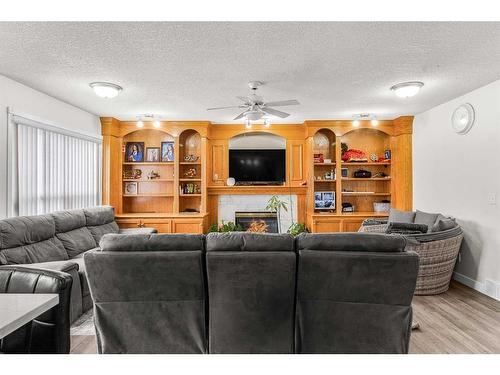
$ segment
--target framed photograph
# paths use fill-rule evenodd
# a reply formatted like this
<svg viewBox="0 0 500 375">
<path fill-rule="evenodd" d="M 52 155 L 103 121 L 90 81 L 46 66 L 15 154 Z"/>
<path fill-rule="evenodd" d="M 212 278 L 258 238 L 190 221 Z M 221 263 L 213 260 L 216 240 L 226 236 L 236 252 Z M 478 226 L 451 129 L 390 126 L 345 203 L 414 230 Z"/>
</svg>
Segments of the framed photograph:
<svg viewBox="0 0 500 375">
<path fill-rule="evenodd" d="M 143 162 L 144 160 L 144 142 L 128 142 L 126 143 L 125 154 L 125 161 L 128 162 Z"/>
<path fill-rule="evenodd" d="M 159 162 L 160 160 L 160 148 L 158 147 L 147 147 L 146 152 L 146 161 L 149 162 Z"/>
<path fill-rule="evenodd" d="M 164 162 L 173 162 L 174 160 L 174 142 L 162 142 L 161 145 L 161 161 Z"/>
<path fill-rule="evenodd" d="M 385 150 L 384 153 L 384 158 L 387 159 L 391 159 L 391 150 Z"/>
<path fill-rule="evenodd" d="M 335 208 L 335 192 L 331 191 L 327 191 L 323 192 L 316 192 L 314 193 L 315 201 L 315 209 L 320 210 L 334 210 Z"/>
<path fill-rule="evenodd" d="M 125 182 L 124 191 L 124 195 L 137 195 L 138 193 L 138 183 L 136 182 Z"/>
</svg>

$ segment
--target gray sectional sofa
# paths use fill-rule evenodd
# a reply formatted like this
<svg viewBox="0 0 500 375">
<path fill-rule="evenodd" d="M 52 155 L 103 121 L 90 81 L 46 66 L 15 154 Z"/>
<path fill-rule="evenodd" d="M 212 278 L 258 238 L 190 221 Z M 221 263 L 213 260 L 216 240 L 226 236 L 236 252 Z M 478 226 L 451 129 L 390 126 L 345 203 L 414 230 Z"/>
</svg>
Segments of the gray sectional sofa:
<svg viewBox="0 0 500 375">
<path fill-rule="evenodd" d="M 154 229 L 143 228 L 120 230 L 114 219 L 114 209 L 108 205 L 89 208 L 56 212 L 45 215 L 16 217 L 0 220 L 0 268 L 5 265 L 16 265 L 29 268 L 42 269 L 64 272 L 72 276 L 70 321 L 74 322 L 84 312 L 92 308 L 92 302 L 86 276 L 83 254 L 88 251 L 97 249 L 102 236 L 108 233 L 155 233 Z"/>
<path fill-rule="evenodd" d="M 415 288 L 419 260 L 417 254 L 405 251 L 406 241 L 403 236 L 367 233 L 302 234 L 295 239 L 288 235 L 240 233 L 211 233 L 207 236 L 162 234 L 128 236 L 108 234 L 101 239 L 100 249 L 86 252 L 84 256 L 91 293 L 95 303 L 95 319 L 99 353 L 408 353 L 412 314 L 411 303 Z M 119 284 L 120 288 L 108 287 Z"/>
</svg>

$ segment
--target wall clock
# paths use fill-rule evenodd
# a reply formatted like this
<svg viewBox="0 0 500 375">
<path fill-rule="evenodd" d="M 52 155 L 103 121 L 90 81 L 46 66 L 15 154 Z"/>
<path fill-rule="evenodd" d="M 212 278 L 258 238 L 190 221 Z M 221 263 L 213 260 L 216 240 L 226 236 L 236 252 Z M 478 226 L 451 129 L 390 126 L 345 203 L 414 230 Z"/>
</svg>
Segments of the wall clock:
<svg viewBox="0 0 500 375">
<path fill-rule="evenodd" d="M 458 134 L 464 135 L 469 132 L 473 125 L 475 120 L 475 112 L 473 107 L 470 103 L 465 103 L 456 108 L 452 115 L 451 121 L 453 130 Z"/>
</svg>

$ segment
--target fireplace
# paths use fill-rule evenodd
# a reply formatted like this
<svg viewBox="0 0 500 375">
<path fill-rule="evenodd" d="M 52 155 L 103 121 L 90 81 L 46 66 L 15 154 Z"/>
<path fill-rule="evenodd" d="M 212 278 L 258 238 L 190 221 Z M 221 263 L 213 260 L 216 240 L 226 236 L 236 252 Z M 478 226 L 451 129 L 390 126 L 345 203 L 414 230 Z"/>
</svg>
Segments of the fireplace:
<svg viewBox="0 0 500 375">
<path fill-rule="evenodd" d="M 244 231 L 262 232 L 273 233 L 279 233 L 278 229 L 278 225 L 277 214 L 274 212 L 238 212 L 238 210 L 235 214 L 235 224 L 240 225 Z"/>
</svg>

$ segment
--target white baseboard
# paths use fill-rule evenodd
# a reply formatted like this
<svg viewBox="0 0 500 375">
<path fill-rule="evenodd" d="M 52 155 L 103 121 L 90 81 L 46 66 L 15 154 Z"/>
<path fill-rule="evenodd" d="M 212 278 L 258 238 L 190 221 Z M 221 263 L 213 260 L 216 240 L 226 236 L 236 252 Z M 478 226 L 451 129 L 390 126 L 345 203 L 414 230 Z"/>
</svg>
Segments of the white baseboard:
<svg viewBox="0 0 500 375">
<path fill-rule="evenodd" d="M 500 283 L 493 280 L 488 279 L 483 283 L 473 279 L 460 273 L 454 272 L 453 275 L 453 279 L 473 289 L 490 297 L 500 301 Z"/>
</svg>

